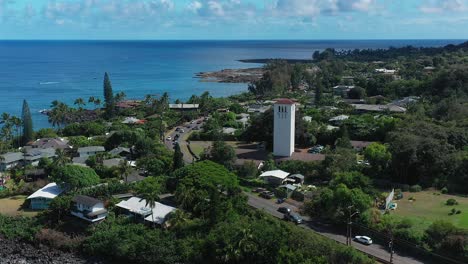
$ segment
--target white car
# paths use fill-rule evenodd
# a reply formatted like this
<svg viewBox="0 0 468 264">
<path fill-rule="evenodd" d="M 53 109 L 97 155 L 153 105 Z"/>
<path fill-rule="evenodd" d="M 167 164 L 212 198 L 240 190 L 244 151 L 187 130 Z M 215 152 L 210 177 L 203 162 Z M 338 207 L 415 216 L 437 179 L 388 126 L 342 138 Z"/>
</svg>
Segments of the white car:
<svg viewBox="0 0 468 264">
<path fill-rule="evenodd" d="M 169 135 L 166 139 L 166 140 L 171 141 L 172 139 L 171 135 L 170 137 Z"/>
<path fill-rule="evenodd" d="M 354 240 L 360 243 L 367 245 L 371 245 L 373 242 L 371 238 L 366 236 L 355 236 Z"/>
</svg>

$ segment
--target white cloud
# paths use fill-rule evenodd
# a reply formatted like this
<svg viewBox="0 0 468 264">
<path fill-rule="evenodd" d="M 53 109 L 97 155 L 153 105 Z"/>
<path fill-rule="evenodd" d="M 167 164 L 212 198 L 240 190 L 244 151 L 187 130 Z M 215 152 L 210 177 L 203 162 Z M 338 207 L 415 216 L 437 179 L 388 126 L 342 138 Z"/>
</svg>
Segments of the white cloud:
<svg viewBox="0 0 468 264">
<path fill-rule="evenodd" d="M 424 13 L 437 13 L 452 12 L 450 13 L 457 12 L 468 12 L 468 0 L 438 0 L 434 1 L 426 1 L 418 8 Z"/>
<path fill-rule="evenodd" d="M 377 3 L 376 0 L 277 0 L 270 8 L 273 14 L 277 16 L 291 17 L 314 18 L 322 14 L 337 14 L 341 12 L 349 12 L 356 11 L 367 12 L 377 7 Z"/>
</svg>

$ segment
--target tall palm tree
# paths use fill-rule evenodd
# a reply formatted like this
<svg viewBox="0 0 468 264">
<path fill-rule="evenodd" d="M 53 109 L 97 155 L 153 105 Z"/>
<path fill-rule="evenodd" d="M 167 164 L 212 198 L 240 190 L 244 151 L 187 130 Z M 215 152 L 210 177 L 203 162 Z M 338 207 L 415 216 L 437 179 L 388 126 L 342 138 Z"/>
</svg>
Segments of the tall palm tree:
<svg viewBox="0 0 468 264">
<path fill-rule="evenodd" d="M 187 225 L 187 224 L 190 220 L 190 218 L 189 214 L 182 210 L 177 210 L 169 214 L 167 222 L 168 223 L 168 227 L 172 229 L 178 229 L 182 228 Z"/>
<path fill-rule="evenodd" d="M 96 108 L 100 106 L 101 104 L 101 99 L 97 98 L 94 100 L 94 104 Z"/>
<path fill-rule="evenodd" d="M 67 155 L 65 151 L 62 149 L 57 149 L 56 152 L 56 156 L 54 162 L 55 165 L 58 166 L 63 166 L 71 162 L 70 158 Z"/>
<path fill-rule="evenodd" d="M 89 103 L 94 103 L 96 99 L 94 96 L 90 96 L 92 97 L 89 97 L 88 102 Z"/>
<path fill-rule="evenodd" d="M 22 126 L 22 120 L 19 118 L 15 116 L 12 116 L 11 118 L 11 122 L 15 129 L 15 136 L 17 139 L 17 143 L 19 147 L 20 144 L 20 130 Z"/>
<path fill-rule="evenodd" d="M 115 101 L 118 102 L 119 102 L 123 101 L 126 97 L 125 91 L 124 93 L 123 91 L 118 93 L 117 93 L 115 97 Z"/>
<path fill-rule="evenodd" d="M 155 226 L 154 215 L 153 211 L 156 206 L 157 201 L 159 201 L 159 191 L 155 190 L 152 190 L 152 191 L 144 193 L 141 193 L 140 195 L 142 199 L 146 200 L 146 205 L 144 206 L 149 206 L 151 210 L 151 212 L 153 227 Z"/>
<path fill-rule="evenodd" d="M 78 105 L 80 111 L 81 109 L 82 111 L 82 106 L 86 105 L 85 100 L 84 102 L 83 98 L 77 98 L 74 102 L 75 105 Z"/>
<path fill-rule="evenodd" d="M 121 175 L 122 178 L 124 178 L 126 183 L 128 183 L 128 177 L 130 174 L 132 169 L 128 162 L 125 160 L 123 160 L 119 162 L 118 170 Z"/>
</svg>

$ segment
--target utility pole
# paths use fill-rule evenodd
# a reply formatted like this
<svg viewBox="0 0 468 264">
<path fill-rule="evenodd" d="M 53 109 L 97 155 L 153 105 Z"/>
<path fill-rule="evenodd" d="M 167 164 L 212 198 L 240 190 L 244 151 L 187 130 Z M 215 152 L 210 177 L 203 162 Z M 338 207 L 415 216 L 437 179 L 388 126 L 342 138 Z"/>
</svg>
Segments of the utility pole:
<svg viewBox="0 0 468 264">
<path fill-rule="evenodd" d="M 353 205 L 347 207 L 349 212 L 347 222 L 347 226 L 346 245 L 351 246 L 352 240 L 352 217 L 359 213 L 359 211 L 357 210 L 353 213 L 351 213 L 351 209 L 355 206 Z"/>
</svg>

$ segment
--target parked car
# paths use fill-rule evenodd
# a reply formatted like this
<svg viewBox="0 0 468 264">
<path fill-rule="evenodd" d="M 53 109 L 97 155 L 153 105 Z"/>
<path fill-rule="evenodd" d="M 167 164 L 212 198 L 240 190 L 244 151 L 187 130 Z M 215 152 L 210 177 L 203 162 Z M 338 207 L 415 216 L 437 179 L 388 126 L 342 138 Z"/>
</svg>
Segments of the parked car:
<svg viewBox="0 0 468 264">
<path fill-rule="evenodd" d="M 200 125 L 202 122 L 203 121 L 198 121 L 196 124 Z"/>
<path fill-rule="evenodd" d="M 200 128 L 201 127 L 197 126 L 192 129 L 194 130 L 200 130 Z"/>
<path fill-rule="evenodd" d="M 320 145 L 316 145 L 318 146 L 315 146 L 309 149 L 308 152 L 308 153 L 317 154 L 321 153 L 323 151 L 324 147 Z"/>
<path fill-rule="evenodd" d="M 373 242 L 371 238 L 366 236 L 355 236 L 354 240 L 360 243 L 367 245 L 371 245 Z"/>
<path fill-rule="evenodd" d="M 285 202 L 286 198 L 278 198 L 277 200 L 277 204 L 281 204 Z"/>
<path fill-rule="evenodd" d="M 260 197 L 267 199 L 271 199 L 274 198 L 274 193 L 269 191 L 265 191 L 261 193 L 260 192 Z"/>
<path fill-rule="evenodd" d="M 166 139 L 166 140 L 171 141 L 172 139 L 171 135 L 170 137 L 169 135 Z"/>
<path fill-rule="evenodd" d="M 184 129 L 180 129 L 179 133 L 180 132 L 181 133 L 185 133 L 185 130 Z"/>
<path fill-rule="evenodd" d="M 291 209 L 286 207 L 279 207 L 278 210 L 278 212 L 285 214 L 289 214 L 291 213 Z"/>
<path fill-rule="evenodd" d="M 180 127 L 177 127 L 175 131 L 178 131 L 176 132 L 180 131 Z"/>
<path fill-rule="evenodd" d="M 296 224 L 302 224 L 302 220 L 303 221 L 300 215 L 293 213 L 289 213 L 291 214 L 284 214 L 284 219 L 288 221 L 290 221 Z"/>
<path fill-rule="evenodd" d="M 266 189 L 264 188 L 259 187 L 252 190 L 254 191 L 252 192 L 259 193 L 266 191 Z"/>
</svg>

